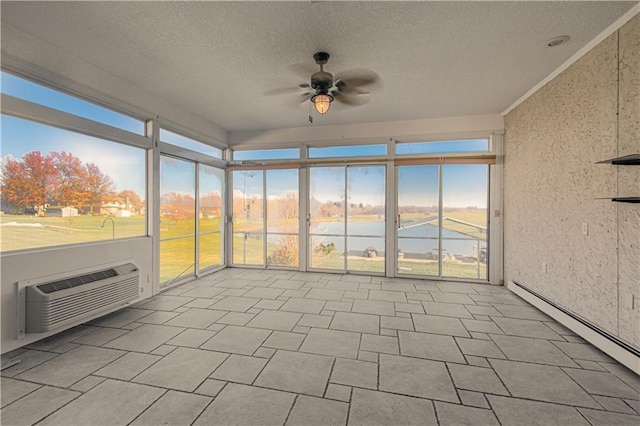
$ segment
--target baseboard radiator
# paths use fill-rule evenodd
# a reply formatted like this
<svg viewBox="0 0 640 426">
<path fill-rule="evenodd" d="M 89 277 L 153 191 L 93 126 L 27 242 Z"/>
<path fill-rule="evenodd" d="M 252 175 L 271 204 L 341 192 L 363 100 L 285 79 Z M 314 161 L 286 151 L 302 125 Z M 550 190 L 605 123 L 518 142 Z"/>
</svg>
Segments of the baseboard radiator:
<svg viewBox="0 0 640 426">
<path fill-rule="evenodd" d="M 581 337 L 601 350 L 608 355 L 639 375 L 640 373 L 640 349 L 634 347 L 557 304 L 549 299 L 527 287 L 522 284 L 512 281 L 508 281 L 507 288 Z"/>
<path fill-rule="evenodd" d="M 18 338 L 26 333 L 41 333 L 59 330 L 84 322 L 119 308 L 138 298 L 140 286 L 140 276 L 138 268 L 132 262 L 120 265 L 62 278 L 56 278 L 52 280 L 41 280 L 36 284 L 28 282 L 18 283 L 19 304 L 18 315 Z"/>
</svg>

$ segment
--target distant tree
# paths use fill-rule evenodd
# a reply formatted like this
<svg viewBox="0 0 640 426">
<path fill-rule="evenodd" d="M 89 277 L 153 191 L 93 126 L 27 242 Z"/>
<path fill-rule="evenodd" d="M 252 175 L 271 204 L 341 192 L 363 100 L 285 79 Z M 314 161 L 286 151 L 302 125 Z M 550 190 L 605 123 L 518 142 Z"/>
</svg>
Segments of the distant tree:
<svg viewBox="0 0 640 426">
<path fill-rule="evenodd" d="M 169 192 L 167 193 L 161 194 L 160 201 L 160 208 L 162 213 L 169 216 L 173 219 L 183 219 L 194 218 L 195 208 L 195 200 L 192 195 L 178 192 Z"/>
<path fill-rule="evenodd" d="M 18 209 L 27 207 L 28 203 L 24 199 L 23 195 L 26 191 L 27 183 L 27 172 L 23 162 L 21 160 L 9 159 L 2 164 L 2 199 L 15 210 Z"/>
<path fill-rule="evenodd" d="M 48 155 L 57 171 L 57 178 L 55 187 L 53 190 L 53 198 L 56 204 L 67 206 L 73 206 L 79 209 L 85 204 L 89 196 L 88 179 L 87 171 L 79 158 L 68 152 L 63 151 L 61 152 L 52 152 Z"/>
<path fill-rule="evenodd" d="M 87 163 L 84 167 L 86 175 L 87 191 L 86 201 L 90 208 L 93 215 L 95 206 L 100 206 L 107 196 L 112 196 L 115 192 L 115 185 L 110 177 L 102 172 L 96 164 L 92 163 Z"/>
<path fill-rule="evenodd" d="M 217 191 L 212 191 L 208 193 L 200 196 L 200 210 L 206 214 L 214 214 L 219 217 L 221 216 L 222 212 L 222 203 L 221 194 Z"/>
<path fill-rule="evenodd" d="M 287 192 L 275 198 L 268 199 L 268 203 L 269 217 L 276 219 L 298 219 L 298 196 L 296 192 Z"/>
<path fill-rule="evenodd" d="M 104 198 L 115 193 L 115 185 L 109 176 L 101 172 L 98 166 L 92 163 L 83 164 L 81 159 L 68 152 L 52 152 L 44 157 L 40 151 L 31 151 L 23 155 L 21 159 L 6 159 L 0 166 L 1 175 L 0 180 L 2 191 L 2 199 L 15 211 L 32 209 L 36 211 L 42 211 L 45 204 L 56 204 L 81 208 L 88 203 L 93 211 L 94 205 L 100 205 Z"/>
<path fill-rule="evenodd" d="M 19 160 L 10 159 L 2 164 L 2 198 L 16 210 L 31 208 L 38 210 L 48 203 L 57 178 L 57 172 L 51 158 L 43 156 L 40 151 L 33 151 L 23 155 L 23 157 Z"/>
<path fill-rule="evenodd" d="M 119 193 L 118 196 L 125 204 L 127 209 L 132 209 L 130 208 L 139 209 L 144 206 L 144 202 L 139 195 L 139 194 L 132 190 L 124 190 Z"/>
</svg>

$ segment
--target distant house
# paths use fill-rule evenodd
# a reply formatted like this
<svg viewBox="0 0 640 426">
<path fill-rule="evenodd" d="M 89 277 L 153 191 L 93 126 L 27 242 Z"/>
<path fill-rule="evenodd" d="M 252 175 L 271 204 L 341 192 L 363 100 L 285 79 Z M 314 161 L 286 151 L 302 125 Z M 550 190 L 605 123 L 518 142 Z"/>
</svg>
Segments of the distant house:
<svg viewBox="0 0 640 426">
<path fill-rule="evenodd" d="M 61 209 L 62 217 L 74 217 L 79 215 L 78 210 L 77 208 L 68 206 Z"/>
<path fill-rule="evenodd" d="M 51 207 L 46 209 L 46 217 L 75 217 L 79 215 L 77 208 L 68 206 L 69 207 L 57 208 L 51 208 Z"/>
<path fill-rule="evenodd" d="M 132 213 L 132 208 L 125 203 L 117 201 L 104 202 L 100 208 L 100 215 L 105 215 L 119 217 L 131 217 Z"/>
</svg>

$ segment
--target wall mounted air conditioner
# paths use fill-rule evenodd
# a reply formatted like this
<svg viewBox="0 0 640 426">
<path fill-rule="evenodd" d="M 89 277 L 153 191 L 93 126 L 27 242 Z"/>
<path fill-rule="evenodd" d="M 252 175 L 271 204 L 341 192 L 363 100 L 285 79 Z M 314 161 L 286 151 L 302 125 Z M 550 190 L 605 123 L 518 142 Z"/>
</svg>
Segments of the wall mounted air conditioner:
<svg viewBox="0 0 640 426">
<path fill-rule="evenodd" d="M 20 338 L 26 333 L 40 333 L 64 329 L 76 325 L 112 311 L 124 306 L 138 298 L 140 286 L 140 276 L 138 268 L 132 262 L 115 266 L 61 278 L 43 279 L 35 281 L 24 281 L 18 283 L 18 328 L 17 333 Z"/>
</svg>

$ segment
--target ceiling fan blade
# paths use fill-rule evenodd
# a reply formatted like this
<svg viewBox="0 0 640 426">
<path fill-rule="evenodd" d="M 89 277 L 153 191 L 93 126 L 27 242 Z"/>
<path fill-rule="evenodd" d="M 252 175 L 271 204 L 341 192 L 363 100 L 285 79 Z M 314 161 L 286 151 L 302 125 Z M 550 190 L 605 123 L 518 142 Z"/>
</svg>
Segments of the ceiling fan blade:
<svg viewBox="0 0 640 426">
<path fill-rule="evenodd" d="M 311 92 L 307 92 L 297 96 L 289 100 L 288 104 L 292 107 L 296 107 L 297 108 L 301 105 L 302 105 L 306 102 L 308 102 L 311 96 Z"/>
<path fill-rule="evenodd" d="M 294 64 L 288 67 L 290 71 L 300 78 L 301 80 L 305 81 L 309 81 L 312 74 L 318 71 L 318 67 L 314 65 L 307 63 L 297 63 L 299 64 Z"/>
<path fill-rule="evenodd" d="M 295 87 L 277 88 L 277 89 L 268 90 L 263 93 L 266 96 L 282 95 L 301 92 L 300 91 L 301 89 L 300 85 Z"/>
<path fill-rule="evenodd" d="M 341 93 L 360 93 L 357 91 L 365 88 L 369 91 L 376 90 L 381 88 L 381 79 L 376 73 L 368 69 L 352 69 L 354 70 L 349 70 L 336 74 L 335 79 L 336 80 L 335 85 Z"/>
<path fill-rule="evenodd" d="M 370 98 L 369 96 L 364 96 L 352 95 L 334 91 L 331 92 L 334 97 L 335 101 L 351 106 L 358 106 L 363 105 L 369 102 Z"/>
<path fill-rule="evenodd" d="M 331 91 L 334 92 L 351 95 L 367 95 L 372 93 L 367 90 L 359 88 L 360 87 L 352 85 L 347 88 L 347 84 L 341 80 L 335 83 L 336 90 Z"/>
</svg>

